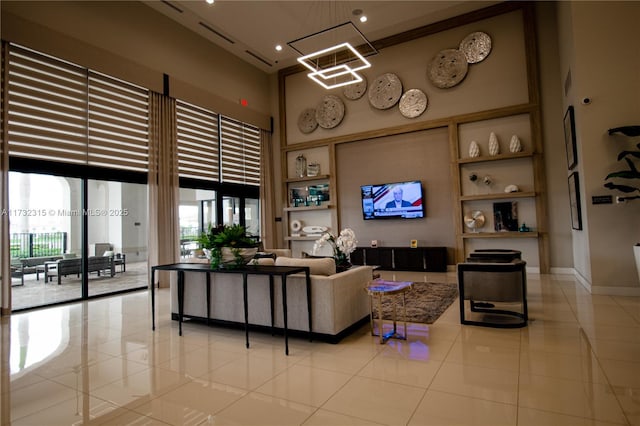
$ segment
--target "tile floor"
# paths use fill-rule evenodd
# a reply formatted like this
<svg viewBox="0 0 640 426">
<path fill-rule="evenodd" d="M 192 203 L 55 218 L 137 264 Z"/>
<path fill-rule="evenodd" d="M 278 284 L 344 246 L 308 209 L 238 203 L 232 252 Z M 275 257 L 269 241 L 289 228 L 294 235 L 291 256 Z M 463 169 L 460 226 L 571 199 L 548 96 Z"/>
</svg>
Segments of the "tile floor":
<svg viewBox="0 0 640 426">
<path fill-rule="evenodd" d="M 73 424 L 152 425 L 502 425 L 640 425 L 640 297 L 592 296 L 569 275 L 530 275 L 528 280 L 531 323 L 524 329 L 504 330 L 459 325 L 457 302 L 434 325 L 410 324 L 408 341 L 392 341 L 381 347 L 366 326 L 336 345 L 291 338 L 289 357 L 284 354 L 282 337 L 251 333 L 251 349 L 245 349 L 243 332 L 185 323 L 183 338 L 178 336 L 176 324 L 168 318 L 168 290 L 160 290 L 159 304 L 160 320 L 155 333 L 150 330 L 149 293 L 140 292 L 3 317 L 1 324 L 1 425 L 69 425 Z M 395 275 L 395 279 L 429 280 L 455 280 L 454 274 L 402 274 Z"/>
</svg>

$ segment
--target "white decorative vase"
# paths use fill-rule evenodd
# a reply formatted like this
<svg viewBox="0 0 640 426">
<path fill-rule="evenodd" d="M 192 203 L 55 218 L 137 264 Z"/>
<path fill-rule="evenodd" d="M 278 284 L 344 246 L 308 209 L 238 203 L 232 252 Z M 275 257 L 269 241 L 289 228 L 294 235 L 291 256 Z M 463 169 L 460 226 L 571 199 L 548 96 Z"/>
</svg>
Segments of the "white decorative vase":
<svg viewBox="0 0 640 426">
<path fill-rule="evenodd" d="M 515 153 L 520 152 L 522 149 L 521 143 L 519 138 L 516 134 L 511 137 L 509 148 L 510 146 L 510 152 Z"/>
<path fill-rule="evenodd" d="M 480 150 L 478 145 L 476 141 L 471 141 L 470 145 L 469 146 L 469 155 L 472 159 L 473 158 L 479 157 L 480 153 Z"/>
<path fill-rule="evenodd" d="M 499 154 L 499 144 L 498 139 L 494 132 L 490 132 L 489 143 L 489 153 L 492 157 Z"/>
</svg>

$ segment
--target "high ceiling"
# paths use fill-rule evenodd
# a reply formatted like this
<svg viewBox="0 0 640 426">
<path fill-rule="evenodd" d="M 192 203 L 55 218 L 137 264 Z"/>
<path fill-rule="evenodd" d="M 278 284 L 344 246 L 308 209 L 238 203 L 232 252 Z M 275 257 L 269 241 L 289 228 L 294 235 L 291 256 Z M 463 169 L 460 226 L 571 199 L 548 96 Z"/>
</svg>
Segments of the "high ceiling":
<svg viewBox="0 0 640 426">
<path fill-rule="evenodd" d="M 265 72 L 272 73 L 296 63 L 295 59 L 299 54 L 286 43 L 351 20 L 369 41 L 373 41 L 491 5 L 497 1 L 285 1 L 217 0 L 211 6 L 203 0 L 181 1 L 177 0 L 155 0 L 144 3 Z M 358 9 L 368 18 L 367 22 L 360 23 Z M 274 48 L 279 43 L 284 49 L 279 52 Z"/>
</svg>

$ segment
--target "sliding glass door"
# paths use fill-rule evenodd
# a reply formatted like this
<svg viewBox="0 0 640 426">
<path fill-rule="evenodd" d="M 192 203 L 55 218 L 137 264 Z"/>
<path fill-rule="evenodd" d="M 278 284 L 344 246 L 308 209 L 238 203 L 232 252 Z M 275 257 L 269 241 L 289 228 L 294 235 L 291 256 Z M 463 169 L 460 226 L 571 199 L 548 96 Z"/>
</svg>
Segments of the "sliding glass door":
<svg viewBox="0 0 640 426">
<path fill-rule="evenodd" d="M 87 216 L 88 224 L 88 295 L 93 296 L 147 287 L 148 278 L 147 255 L 148 227 L 148 207 L 147 186 L 142 184 L 97 180 L 88 180 L 87 186 L 88 202 Z"/>
<path fill-rule="evenodd" d="M 74 300 L 82 298 L 81 276 L 79 267 L 82 250 L 82 180 L 75 178 L 31 173 L 9 172 L 9 211 L 11 267 L 12 309 L 18 310 Z"/>
</svg>

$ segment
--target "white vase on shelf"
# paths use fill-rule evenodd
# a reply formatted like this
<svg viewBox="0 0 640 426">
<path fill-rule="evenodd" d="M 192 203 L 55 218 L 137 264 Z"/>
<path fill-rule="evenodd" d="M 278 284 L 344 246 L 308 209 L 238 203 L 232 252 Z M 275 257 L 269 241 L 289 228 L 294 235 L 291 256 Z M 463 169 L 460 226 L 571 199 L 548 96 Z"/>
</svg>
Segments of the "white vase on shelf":
<svg viewBox="0 0 640 426">
<path fill-rule="evenodd" d="M 479 157 L 480 153 L 480 150 L 478 145 L 476 141 L 471 141 L 470 145 L 469 146 L 469 155 L 471 158 L 475 158 Z"/>
<path fill-rule="evenodd" d="M 499 144 L 498 139 L 495 133 L 491 131 L 489 139 L 489 153 L 492 157 L 499 154 Z"/>
<path fill-rule="evenodd" d="M 521 151 L 522 149 L 521 141 L 517 135 L 513 135 L 511 138 L 510 145 L 509 145 L 511 154 L 512 153 L 516 153 Z"/>
</svg>

